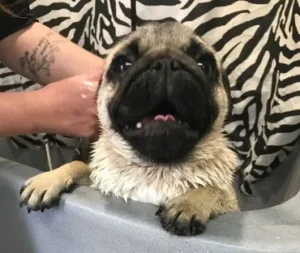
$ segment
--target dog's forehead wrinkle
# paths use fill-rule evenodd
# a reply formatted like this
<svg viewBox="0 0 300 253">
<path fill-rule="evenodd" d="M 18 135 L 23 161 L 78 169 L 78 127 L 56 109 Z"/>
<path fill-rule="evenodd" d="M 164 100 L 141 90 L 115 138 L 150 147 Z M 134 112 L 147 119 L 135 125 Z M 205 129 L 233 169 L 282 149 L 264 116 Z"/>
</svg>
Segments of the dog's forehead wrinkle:
<svg viewBox="0 0 300 253">
<path fill-rule="evenodd" d="M 140 45 L 142 49 L 147 50 L 151 48 L 155 45 L 156 47 L 160 47 L 164 46 L 173 47 L 177 48 L 186 46 L 193 37 L 195 37 L 193 31 L 186 27 L 176 23 L 168 23 L 168 22 L 162 25 L 151 24 L 143 27 L 138 31 L 140 35 Z"/>
</svg>

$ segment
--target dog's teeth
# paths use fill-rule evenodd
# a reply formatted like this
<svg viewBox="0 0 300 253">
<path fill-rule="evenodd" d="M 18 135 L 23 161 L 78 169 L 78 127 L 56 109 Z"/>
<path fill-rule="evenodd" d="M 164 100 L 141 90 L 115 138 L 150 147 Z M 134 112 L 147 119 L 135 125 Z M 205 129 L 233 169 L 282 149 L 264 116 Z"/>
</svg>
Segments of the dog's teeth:
<svg viewBox="0 0 300 253">
<path fill-rule="evenodd" d="M 182 123 L 179 119 L 178 123 L 181 124 Z"/>
<path fill-rule="evenodd" d="M 126 124 L 124 127 L 125 130 L 128 130 L 129 128 L 128 124 L 127 126 Z"/>
<path fill-rule="evenodd" d="M 141 129 L 142 128 L 142 124 L 143 123 L 139 122 L 136 124 L 136 128 Z"/>
</svg>

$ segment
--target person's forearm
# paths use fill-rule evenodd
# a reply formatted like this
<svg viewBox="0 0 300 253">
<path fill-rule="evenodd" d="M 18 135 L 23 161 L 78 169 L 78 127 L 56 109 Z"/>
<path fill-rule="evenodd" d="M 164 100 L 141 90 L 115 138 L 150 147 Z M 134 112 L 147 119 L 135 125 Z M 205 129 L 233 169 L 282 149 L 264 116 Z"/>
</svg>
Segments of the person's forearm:
<svg viewBox="0 0 300 253">
<path fill-rule="evenodd" d="M 37 98 L 36 91 L 30 91 L 28 92 L 16 92 L 0 93 L 0 137 L 4 137 L 16 135 L 28 134 L 40 132 L 39 127 L 39 114 L 42 108 L 36 106 L 37 102 Z"/>
<path fill-rule="evenodd" d="M 32 80 L 42 84 L 46 84 L 72 76 L 82 74 L 86 74 L 93 70 L 97 69 L 101 72 L 103 63 L 103 59 L 92 54 L 45 26 L 39 23 L 36 23 L 29 27 L 13 34 L 1 41 L 0 42 L 0 59 L 4 64 L 15 72 L 20 74 Z"/>
</svg>

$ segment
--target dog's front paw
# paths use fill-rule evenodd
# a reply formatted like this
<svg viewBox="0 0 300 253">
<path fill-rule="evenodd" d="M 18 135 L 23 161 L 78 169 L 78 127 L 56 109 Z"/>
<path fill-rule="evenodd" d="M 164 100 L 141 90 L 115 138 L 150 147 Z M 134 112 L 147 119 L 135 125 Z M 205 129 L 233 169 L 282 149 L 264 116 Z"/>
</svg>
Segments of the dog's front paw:
<svg viewBox="0 0 300 253">
<path fill-rule="evenodd" d="M 40 210 L 43 212 L 45 208 L 49 209 L 54 205 L 59 198 L 62 192 L 66 192 L 70 190 L 73 184 L 73 180 L 69 176 L 60 174 L 55 170 L 43 173 L 42 173 L 27 180 L 21 188 L 20 193 L 20 207 L 27 205 L 28 214 L 31 211 L 36 211 Z"/>
<path fill-rule="evenodd" d="M 196 235 L 200 234 L 204 232 L 206 228 L 205 224 L 210 216 L 210 209 L 208 206 L 202 205 L 198 203 L 194 203 L 192 199 L 190 200 L 184 196 L 180 196 L 164 205 L 161 205 L 157 211 L 156 214 L 159 218 L 161 224 L 163 228 L 172 234 L 183 236 L 187 236 Z"/>
<path fill-rule="evenodd" d="M 203 233 L 206 229 L 205 224 L 207 220 L 206 215 L 205 216 L 206 211 L 200 210 L 196 210 L 192 204 L 187 202 L 181 202 L 177 200 L 169 202 L 165 205 L 161 205 L 156 213 L 159 218 L 161 224 L 163 228 L 172 234 L 183 236 L 187 236 L 196 235 Z"/>
</svg>

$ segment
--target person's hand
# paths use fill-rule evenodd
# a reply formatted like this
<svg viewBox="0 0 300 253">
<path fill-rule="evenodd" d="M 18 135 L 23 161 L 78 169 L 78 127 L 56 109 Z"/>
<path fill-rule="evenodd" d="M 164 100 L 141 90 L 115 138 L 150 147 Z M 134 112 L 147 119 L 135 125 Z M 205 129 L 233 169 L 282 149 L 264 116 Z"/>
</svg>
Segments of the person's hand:
<svg viewBox="0 0 300 253">
<path fill-rule="evenodd" d="M 87 76 L 77 76 L 63 80 L 50 84 L 38 91 L 39 101 L 37 104 L 42 104 L 44 114 L 44 118 L 40 119 L 41 128 L 43 132 L 52 133 L 75 137 L 94 137 L 98 130 L 98 120 L 96 112 L 96 93 L 100 77 L 100 73 Z"/>
</svg>

